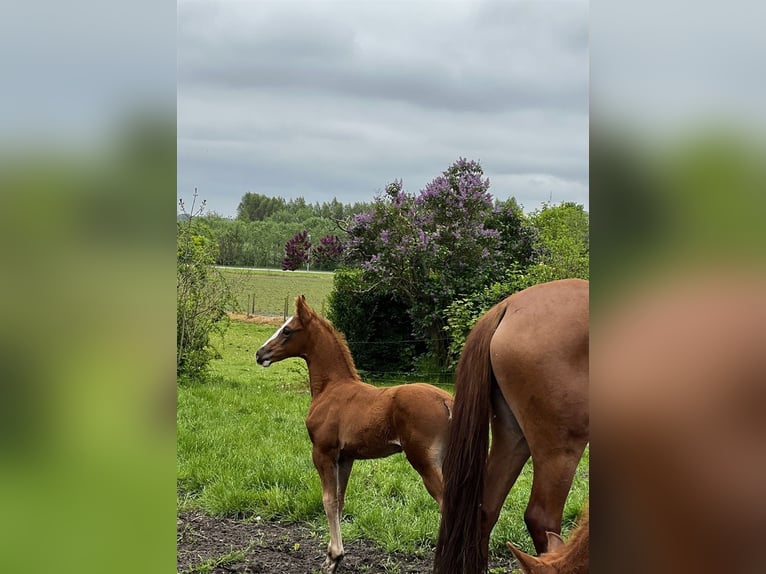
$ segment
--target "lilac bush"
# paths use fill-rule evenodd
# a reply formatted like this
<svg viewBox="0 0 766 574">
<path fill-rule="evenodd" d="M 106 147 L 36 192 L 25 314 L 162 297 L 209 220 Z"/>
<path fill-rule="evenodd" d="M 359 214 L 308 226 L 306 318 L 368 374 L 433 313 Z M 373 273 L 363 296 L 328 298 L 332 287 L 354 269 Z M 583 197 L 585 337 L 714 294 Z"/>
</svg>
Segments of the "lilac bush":
<svg viewBox="0 0 766 574">
<path fill-rule="evenodd" d="M 338 262 L 344 251 L 343 243 L 337 235 L 333 234 L 328 234 L 320 239 L 320 243 L 314 248 L 313 255 L 314 263 L 319 266 L 328 266 Z"/>
<path fill-rule="evenodd" d="M 588 250 L 588 220 L 582 206 L 561 206 L 527 217 L 513 199 L 495 202 L 489 191 L 490 184 L 478 162 L 460 158 L 416 194 L 406 193 L 400 179 L 390 183 L 375 200 L 370 211 L 356 214 L 348 229 L 349 238 L 344 256 L 345 261 L 364 270 L 359 289 L 395 295 L 407 309 L 393 310 L 408 314 L 416 338 L 429 343 L 432 356 L 441 367 L 447 363 L 450 345 L 453 358 L 459 355 L 465 335 L 481 313 L 504 296 L 535 283 L 555 278 L 587 276 Z"/>
<path fill-rule="evenodd" d="M 442 364 L 446 355 L 443 310 L 455 299 L 482 288 L 502 274 L 503 247 L 501 233 L 486 224 L 498 217 L 487 179 L 479 163 L 461 158 L 429 183 L 416 195 L 405 193 L 401 180 L 393 181 L 374 202 L 372 211 L 356 215 L 350 227 L 347 259 L 357 262 L 368 275 L 368 279 L 401 296 L 409 303 L 409 311 L 417 336 L 432 341 L 434 357 Z"/>
<path fill-rule="evenodd" d="M 293 271 L 300 268 L 309 261 L 309 257 L 311 245 L 309 240 L 307 231 L 304 230 L 295 234 L 285 245 L 285 256 L 282 265 L 282 270 L 289 270 Z"/>
</svg>

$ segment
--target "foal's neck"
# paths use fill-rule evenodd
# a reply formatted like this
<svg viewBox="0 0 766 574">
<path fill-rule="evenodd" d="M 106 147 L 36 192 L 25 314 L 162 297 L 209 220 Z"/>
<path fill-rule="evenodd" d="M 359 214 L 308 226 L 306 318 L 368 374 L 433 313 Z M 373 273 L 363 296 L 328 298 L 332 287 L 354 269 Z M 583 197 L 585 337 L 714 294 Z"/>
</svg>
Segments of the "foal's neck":
<svg viewBox="0 0 766 574">
<path fill-rule="evenodd" d="M 310 386 L 312 398 L 317 396 L 330 384 L 342 381 L 359 381 L 358 375 L 348 350 L 344 348 L 336 333 L 323 327 L 315 340 L 311 350 L 305 356 L 309 371 Z"/>
</svg>

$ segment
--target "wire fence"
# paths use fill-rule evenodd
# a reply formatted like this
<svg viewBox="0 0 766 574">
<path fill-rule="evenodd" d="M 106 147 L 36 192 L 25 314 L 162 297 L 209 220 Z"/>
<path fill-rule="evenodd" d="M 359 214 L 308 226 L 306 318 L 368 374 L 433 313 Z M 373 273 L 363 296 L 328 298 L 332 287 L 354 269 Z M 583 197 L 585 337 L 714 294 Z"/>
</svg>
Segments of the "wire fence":
<svg viewBox="0 0 766 574">
<path fill-rule="evenodd" d="M 454 383 L 454 372 L 445 370 L 441 371 L 407 372 L 395 371 L 366 371 L 360 370 L 360 376 L 369 382 L 373 382 L 379 384 L 405 384 L 419 382 L 423 382 L 449 388 L 451 389 Z"/>
<path fill-rule="evenodd" d="M 403 384 L 417 382 L 426 382 L 450 388 L 454 380 L 454 370 L 449 368 L 415 367 L 409 370 L 382 369 L 366 369 L 356 365 L 361 377 L 365 380 L 379 384 Z M 418 354 L 415 346 L 434 342 L 448 344 L 452 340 L 446 336 L 427 340 L 412 338 L 385 341 L 355 340 L 346 339 L 346 343 L 351 347 L 397 347 L 401 349 L 399 355 L 405 355 L 414 356 Z M 248 317 L 268 317 L 284 321 L 291 313 L 292 298 L 288 296 L 284 297 L 280 304 L 282 313 L 275 313 L 273 306 L 268 310 L 259 310 L 256 306 L 256 294 L 247 297 L 247 308 L 237 310 Z M 320 315 L 326 316 L 324 301 L 320 309 L 316 309 Z"/>
</svg>

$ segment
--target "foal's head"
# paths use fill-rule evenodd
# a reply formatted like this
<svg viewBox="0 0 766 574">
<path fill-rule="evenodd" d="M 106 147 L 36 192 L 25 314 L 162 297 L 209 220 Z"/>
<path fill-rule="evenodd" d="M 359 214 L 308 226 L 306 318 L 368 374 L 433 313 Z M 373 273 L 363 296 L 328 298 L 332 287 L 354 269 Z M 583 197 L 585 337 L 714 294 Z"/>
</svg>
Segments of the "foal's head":
<svg viewBox="0 0 766 574">
<path fill-rule="evenodd" d="M 526 574 L 583 574 L 589 572 L 589 514 L 586 508 L 578 526 L 571 534 L 569 541 L 565 543 L 559 535 L 547 531 L 548 551 L 537 557 L 526 554 L 508 541 L 507 545 L 518 561 L 522 571 Z"/>
<path fill-rule="evenodd" d="M 309 326 L 316 316 L 312 309 L 308 306 L 303 295 L 296 297 L 295 304 L 295 315 L 289 318 L 256 352 L 255 357 L 257 363 L 265 367 L 273 363 L 287 358 L 305 356 L 306 348 L 310 338 L 308 331 Z"/>
<path fill-rule="evenodd" d="M 559 574 L 560 570 L 553 564 L 554 559 L 558 558 L 565 546 L 563 540 L 557 535 L 551 532 L 547 532 L 548 544 L 548 551 L 539 557 L 532 556 L 522 551 L 509 542 L 507 544 L 519 563 L 521 570 L 524 574 Z"/>
</svg>

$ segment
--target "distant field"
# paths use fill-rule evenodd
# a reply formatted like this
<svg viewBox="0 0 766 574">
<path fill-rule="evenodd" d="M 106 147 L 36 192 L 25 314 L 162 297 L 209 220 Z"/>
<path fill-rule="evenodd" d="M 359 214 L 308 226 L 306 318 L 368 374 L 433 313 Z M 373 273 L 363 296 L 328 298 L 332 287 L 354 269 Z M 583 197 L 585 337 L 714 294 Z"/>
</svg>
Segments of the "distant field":
<svg viewBox="0 0 766 574">
<path fill-rule="evenodd" d="M 255 313 L 266 315 L 283 315 L 286 297 L 288 302 L 288 313 L 292 313 L 294 297 L 304 294 L 310 306 L 324 316 L 327 298 L 333 287 L 333 275 L 329 273 L 322 273 L 294 271 L 290 272 L 263 270 L 233 269 L 220 268 L 235 295 L 236 305 L 233 310 L 239 312 L 250 312 L 252 308 L 252 297 L 255 296 Z"/>
</svg>

